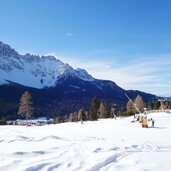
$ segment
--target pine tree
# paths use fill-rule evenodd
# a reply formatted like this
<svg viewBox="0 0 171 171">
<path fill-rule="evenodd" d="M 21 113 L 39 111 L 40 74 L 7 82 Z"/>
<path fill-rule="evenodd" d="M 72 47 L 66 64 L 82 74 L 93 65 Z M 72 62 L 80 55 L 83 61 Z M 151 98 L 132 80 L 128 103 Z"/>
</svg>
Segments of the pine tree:
<svg viewBox="0 0 171 171">
<path fill-rule="evenodd" d="M 25 115 L 26 117 L 26 126 L 28 126 L 28 118 L 32 115 L 33 111 L 31 99 L 31 96 L 27 90 L 26 92 L 23 92 L 25 93 L 21 96 L 20 101 L 20 103 L 18 113 L 19 114 L 23 116 Z"/>
<path fill-rule="evenodd" d="M 98 116 L 97 117 L 98 113 L 98 112 L 100 104 L 96 96 L 95 96 L 92 101 L 91 106 L 89 110 L 89 119 L 93 121 L 96 120 L 97 120 Z"/>
<path fill-rule="evenodd" d="M 153 102 L 151 101 L 148 103 L 147 110 L 153 110 L 154 106 Z"/>
<path fill-rule="evenodd" d="M 157 100 L 154 105 L 154 109 L 156 110 L 160 110 L 159 109 L 161 105 L 159 101 Z"/>
</svg>

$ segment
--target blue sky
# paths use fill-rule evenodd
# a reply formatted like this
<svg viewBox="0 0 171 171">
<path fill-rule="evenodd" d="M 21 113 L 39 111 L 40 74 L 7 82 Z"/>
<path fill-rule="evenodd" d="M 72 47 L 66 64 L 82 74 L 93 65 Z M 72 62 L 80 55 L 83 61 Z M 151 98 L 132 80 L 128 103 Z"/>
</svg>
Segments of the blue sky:
<svg viewBox="0 0 171 171">
<path fill-rule="evenodd" d="M 136 89 L 160 95 L 171 95 L 171 22 L 171 1 L 167 0 L 77 0 L 0 0 L 0 40 L 10 45 L 20 53 L 29 53 L 42 55 L 45 54 L 54 54 L 60 59 L 70 64 L 75 68 L 80 67 L 85 69 L 96 78 L 113 80 L 120 86 L 126 89 Z"/>
</svg>

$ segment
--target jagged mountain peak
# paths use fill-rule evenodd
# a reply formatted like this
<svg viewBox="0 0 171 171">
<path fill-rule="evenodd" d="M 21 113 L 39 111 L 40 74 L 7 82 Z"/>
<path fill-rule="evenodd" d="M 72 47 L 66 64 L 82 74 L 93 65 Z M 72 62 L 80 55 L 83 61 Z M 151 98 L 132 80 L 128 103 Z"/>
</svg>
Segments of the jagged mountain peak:
<svg viewBox="0 0 171 171">
<path fill-rule="evenodd" d="M 78 76 L 80 78 L 84 78 L 84 80 L 88 81 L 92 81 L 95 79 L 89 74 L 88 74 L 86 70 L 79 68 L 78 67 L 75 71 L 77 77 Z"/>
<path fill-rule="evenodd" d="M 79 68 L 75 70 L 68 64 L 63 62 L 55 57 L 51 55 L 45 55 L 41 56 L 37 55 L 33 55 L 29 53 L 24 54 L 26 55 L 21 55 L 13 49 L 8 45 L 3 43 L 4 42 L 0 42 L 0 72 L 1 70 L 0 79 L 0 84 L 3 84 L 8 82 L 6 81 L 13 82 L 27 86 L 38 88 L 48 87 L 52 87 L 55 86 L 58 81 L 61 77 L 66 77 L 66 79 L 69 75 L 73 75 L 81 79 L 87 81 L 91 81 L 95 79 L 84 70 Z"/>
<path fill-rule="evenodd" d="M 48 55 L 49 56 L 44 56 L 40 57 L 44 60 L 48 60 L 57 61 L 59 62 L 61 60 L 57 60 L 54 56 Z"/>
<path fill-rule="evenodd" d="M 29 63 L 36 62 L 40 62 L 41 60 L 40 56 L 36 55 L 32 55 L 28 53 L 27 53 L 24 55 L 20 57 L 25 60 L 25 61 Z"/>
<path fill-rule="evenodd" d="M 118 86 L 114 82 L 107 80 L 99 80 L 95 79 L 84 70 L 79 68 L 75 69 L 68 64 L 64 63 L 53 56 L 49 55 L 45 56 L 33 55 L 28 53 L 24 55 L 22 55 L 17 52 L 8 45 L 4 45 L 1 41 L 0 44 L 0 100 L 5 102 L 7 100 L 7 104 L 12 104 L 6 106 L 11 106 L 6 112 L 11 115 L 11 111 L 16 112 L 15 106 L 17 106 L 20 98 L 22 94 L 26 90 L 30 92 L 33 98 L 34 107 L 38 113 L 44 112 L 42 113 L 49 115 L 49 113 L 53 114 L 64 114 L 76 111 L 84 106 L 88 108 L 94 95 L 98 96 L 98 97 L 107 102 L 121 105 L 126 104 L 128 100 L 124 94 L 125 91 L 129 97 L 134 98 L 139 94 L 144 98 L 145 102 L 151 101 L 156 98 L 154 95 L 147 94 L 142 92 L 132 91 L 127 91 Z"/>
<path fill-rule="evenodd" d="M 3 57 L 8 57 L 17 56 L 18 54 L 16 51 L 7 44 L 4 44 L 1 40 L 0 42 L 0 56 Z"/>
</svg>

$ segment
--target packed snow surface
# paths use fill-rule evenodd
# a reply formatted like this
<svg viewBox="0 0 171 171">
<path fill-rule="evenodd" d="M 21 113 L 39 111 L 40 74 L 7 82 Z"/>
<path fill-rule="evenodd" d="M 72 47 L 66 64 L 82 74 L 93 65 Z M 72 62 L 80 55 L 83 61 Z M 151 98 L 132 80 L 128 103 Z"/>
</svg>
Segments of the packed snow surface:
<svg viewBox="0 0 171 171">
<path fill-rule="evenodd" d="M 153 118 L 155 121 L 155 128 L 142 128 L 139 122 L 130 122 L 134 117 L 124 118 L 99 120 L 94 122 L 89 121 L 82 124 L 80 122 L 76 123 L 66 123 L 54 125 L 28 127 L 22 126 L 0 126 L 0 171 L 39 171 L 37 170 L 47 171 L 55 170 L 60 171 L 162 171 L 169 171 L 171 167 L 171 114 L 165 113 L 154 113 L 148 115 L 148 118 Z M 149 120 L 149 126 L 152 124 Z"/>
</svg>

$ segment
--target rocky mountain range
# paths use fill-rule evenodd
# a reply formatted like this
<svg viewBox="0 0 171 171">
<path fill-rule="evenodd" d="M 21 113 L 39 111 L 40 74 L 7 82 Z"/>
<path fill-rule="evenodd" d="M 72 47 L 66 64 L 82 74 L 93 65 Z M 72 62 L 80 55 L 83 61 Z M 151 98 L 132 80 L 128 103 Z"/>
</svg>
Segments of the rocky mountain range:
<svg viewBox="0 0 171 171">
<path fill-rule="evenodd" d="M 94 81 L 94 78 L 88 74 L 85 70 L 79 68 L 75 70 L 70 66 L 57 59 L 53 56 L 41 56 L 31 55 L 28 53 L 24 55 L 19 54 L 13 49 L 8 45 L 1 42 L 0 43 L 0 69 L 1 73 L 0 78 L 0 83 L 3 84 L 10 82 L 8 81 L 18 83 L 22 85 L 36 88 L 53 87 L 57 84 L 60 78 L 68 77 L 68 75 L 71 75 L 79 78 L 85 81 Z"/>
<path fill-rule="evenodd" d="M 99 80 L 94 78 L 88 74 L 86 70 L 78 68 L 79 69 L 75 69 L 68 64 L 66 64 L 52 56 L 44 56 L 32 55 L 28 53 L 24 55 L 22 55 L 17 52 L 8 45 L 0 41 L 0 116 L 7 115 L 11 118 L 12 116 L 16 117 L 17 113 L 19 100 L 23 92 L 27 90 L 31 93 L 35 110 L 33 115 L 37 116 L 41 115 L 52 116 L 69 113 L 79 109 L 84 106 L 87 110 L 90 105 L 92 98 L 96 95 L 100 100 L 111 104 L 115 103 L 119 106 L 125 105 L 128 101 L 124 93 L 126 93 L 132 98 L 136 97 L 138 94 L 142 96 L 145 102 L 156 99 L 155 95 L 150 94 L 139 91 L 125 90 L 120 87 L 115 83 L 111 81 L 105 80 Z M 13 112 L 16 115 L 12 115 Z"/>
</svg>

